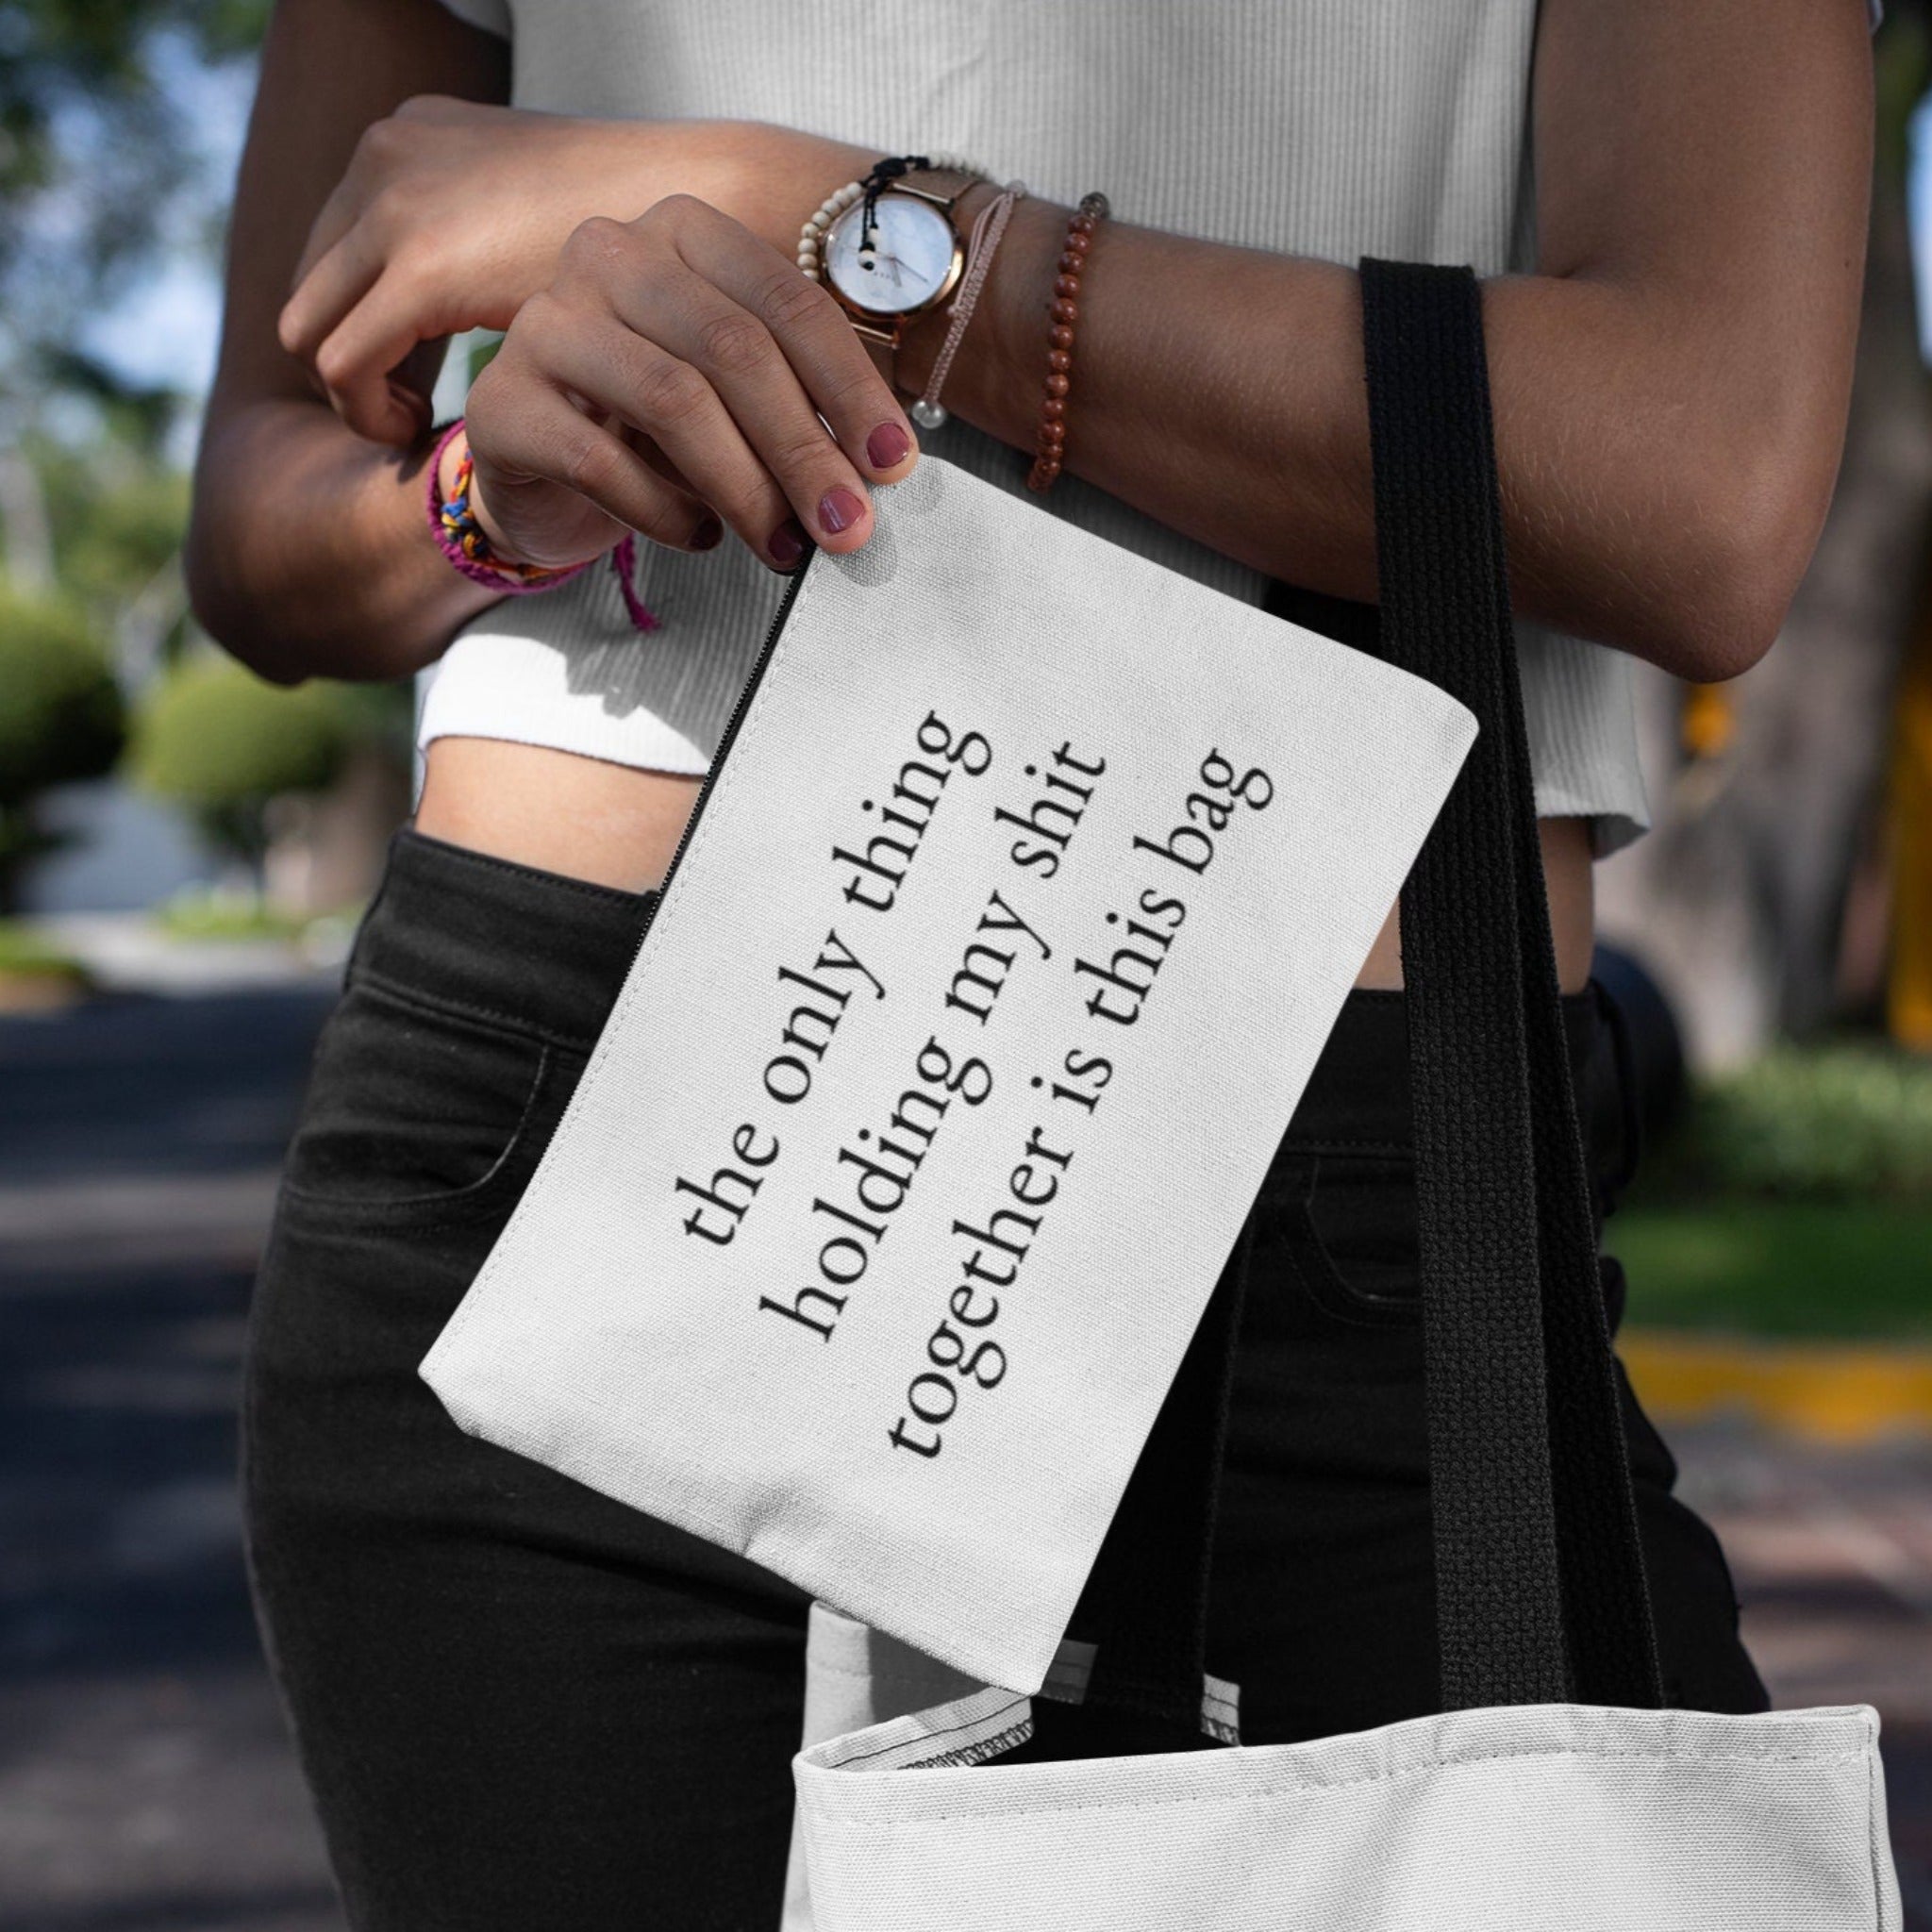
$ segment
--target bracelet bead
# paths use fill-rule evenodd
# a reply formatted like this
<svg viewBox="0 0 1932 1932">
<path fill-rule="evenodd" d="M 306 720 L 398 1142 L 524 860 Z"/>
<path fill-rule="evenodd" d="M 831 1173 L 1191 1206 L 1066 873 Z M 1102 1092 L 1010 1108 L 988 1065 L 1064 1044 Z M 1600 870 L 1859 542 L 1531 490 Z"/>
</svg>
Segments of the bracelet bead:
<svg viewBox="0 0 1932 1932">
<path fill-rule="evenodd" d="M 1050 488 L 1063 471 L 1066 439 L 1067 410 L 1082 277 L 1089 262 L 1092 233 L 1110 209 L 1106 196 L 1096 192 L 1084 196 L 1069 221 L 1057 265 L 1049 308 L 1047 370 L 1043 382 L 1035 458 L 1025 481 L 1028 488 L 1039 492 Z"/>
</svg>

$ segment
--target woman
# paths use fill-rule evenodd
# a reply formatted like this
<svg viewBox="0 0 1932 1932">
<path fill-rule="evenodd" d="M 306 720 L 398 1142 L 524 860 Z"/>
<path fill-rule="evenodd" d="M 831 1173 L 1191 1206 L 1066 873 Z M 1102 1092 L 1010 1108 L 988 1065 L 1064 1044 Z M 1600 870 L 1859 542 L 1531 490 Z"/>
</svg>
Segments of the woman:
<svg viewBox="0 0 1932 1932">
<path fill-rule="evenodd" d="M 1007 178 L 1025 180 L 925 446 L 1019 491 L 1038 429 L 1046 304 L 1072 205 L 1097 187 L 1114 205 L 1088 257 L 1061 478 L 1037 504 L 1252 602 L 1274 581 L 1373 601 L 1374 547 L 1355 261 L 1360 254 L 1472 261 L 1481 274 L 1553 933 L 1579 1082 L 1602 1080 L 1590 962 L 1592 860 L 1642 829 L 1624 669 L 1634 656 L 1699 681 L 1734 675 L 1768 649 L 1817 538 L 1838 467 L 1856 327 L 1871 145 L 1870 59 L 1860 0 L 1255 0 L 819 5 L 281 0 L 272 26 L 236 204 L 221 365 L 204 432 L 189 563 L 196 609 L 213 636 L 268 677 L 393 677 L 435 668 L 422 715 L 426 777 L 321 1048 L 258 1294 L 244 1409 L 250 1543 L 260 1614 L 357 1926 L 769 1926 L 786 1847 L 806 1605 L 789 1585 L 456 1430 L 414 1372 L 502 1226 L 584 1066 L 756 644 L 806 541 L 849 553 L 873 534 L 868 486 L 904 478 L 920 454 L 909 415 L 946 333 L 941 311 L 872 346 L 796 262 L 801 225 L 883 156 L 965 151 L 986 169 L 953 210 L 962 235 Z M 1249 1742 L 1310 1737 L 1412 1716 L 1436 1703 L 1399 947 L 1392 914 L 1281 1148 L 1258 1207 L 1215 1582 L 1210 1667 L 1240 1681 Z M 1625 1422 L 1671 1698 L 1704 1709 L 1762 1708 L 1724 1558 L 1626 1387 Z M 475 325 L 508 330 L 452 437 L 432 439 L 426 392 L 446 337 Z M 439 502 L 466 479 L 482 577 L 454 569 L 425 525 L 432 441 Z M 514 597 L 512 574 L 599 559 L 636 530 L 641 636 L 608 569 Z"/>
</svg>

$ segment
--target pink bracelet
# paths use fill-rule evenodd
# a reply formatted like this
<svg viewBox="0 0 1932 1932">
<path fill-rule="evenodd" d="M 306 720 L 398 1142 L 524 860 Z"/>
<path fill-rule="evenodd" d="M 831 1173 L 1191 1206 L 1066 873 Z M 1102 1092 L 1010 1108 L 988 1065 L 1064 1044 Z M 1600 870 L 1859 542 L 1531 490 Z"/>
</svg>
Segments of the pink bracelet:
<svg viewBox="0 0 1932 1932">
<path fill-rule="evenodd" d="M 446 559 L 461 574 L 507 594 L 524 594 L 551 590 L 590 567 L 594 558 L 568 566 L 544 566 L 496 559 L 491 556 L 489 539 L 473 514 L 469 486 L 474 461 L 467 449 L 458 466 L 451 497 L 444 499 L 441 488 L 441 461 L 448 445 L 466 425 L 459 415 L 438 436 L 427 469 L 427 515 L 432 535 Z M 658 628 L 661 621 L 639 599 L 632 583 L 636 561 L 636 534 L 628 532 L 609 555 L 631 623 L 641 633 Z"/>
<path fill-rule="evenodd" d="M 1025 192 L 1025 182 L 1008 182 L 999 195 L 981 208 L 966 243 L 966 273 L 947 312 L 950 318 L 946 340 L 939 344 L 939 355 L 925 379 L 925 392 L 907 412 L 922 429 L 939 429 L 948 415 L 939 405 L 939 390 L 947 376 L 985 280 L 1014 205 Z"/>
<path fill-rule="evenodd" d="M 946 422 L 949 414 L 939 402 L 940 393 L 991 264 L 992 259 L 1015 203 L 1027 192 L 1024 182 L 1016 180 L 1007 183 L 999 196 L 980 209 L 968 242 L 968 269 L 948 309 L 950 325 L 941 348 L 930 371 L 924 392 L 910 407 L 908 413 L 921 429 L 935 430 Z"/>
</svg>

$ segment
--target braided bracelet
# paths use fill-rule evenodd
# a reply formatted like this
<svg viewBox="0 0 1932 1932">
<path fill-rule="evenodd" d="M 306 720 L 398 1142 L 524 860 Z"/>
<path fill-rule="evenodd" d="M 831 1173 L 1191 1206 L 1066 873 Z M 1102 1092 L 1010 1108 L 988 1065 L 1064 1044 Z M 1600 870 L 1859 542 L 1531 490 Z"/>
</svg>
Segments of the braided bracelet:
<svg viewBox="0 0 1932 1932">
<path fill-rule="evenodd" d="M 465 419 L 458 416 L 438 435 L 427 468 L 427 508 L 429 527 L 440 550 L 458 572 L 505 594 L 527 594 L 553 589 L 591 567 L 595 558 L 564 566 L 545 566 L 493 557 L 489 538 L 475 516 L 470 492 L 475 459 L 467 444 L 458 465 L 449 497 L 443 497 L 441 483 L 442 459 L 451 441 L 465 428 Z M 658 629 L 660 621 L 638 596 L 632 582 L 636 565 L 636 536 L 629 532 L 609 554 L 630 621 L 636 629 L 646 632 Z"/>
<path fill-rule="evenodd" d="M 1027 192 L 1024 181 L 1008 182 L 999 196 L 980 209 L 968 241 L 968 267 L 947 312 L 951 321 L 938 357 L 932 364 L 923 394 L 909 406 L 908 414 L 918 427 L 928 432 L 940 428 L 948 419 L 948 413 L 939 401 L 940 393 L 988 274 L 1013 207 Z"/>
<path fill-rule="evenodd" d="M 1026 478 L 1026 488 L 1041 493 L 1049 489 L 1060 475 L 1064 459 L 1066 420 L 1081 277 L 1096 227 L 1111 212 L 1106 194 L 1096 192 L 1084 195 L 1070 220 L 1058 262 L 1050 311 L 1048 370 L 1044 383 L 1035 460 Z"/>
</svg>

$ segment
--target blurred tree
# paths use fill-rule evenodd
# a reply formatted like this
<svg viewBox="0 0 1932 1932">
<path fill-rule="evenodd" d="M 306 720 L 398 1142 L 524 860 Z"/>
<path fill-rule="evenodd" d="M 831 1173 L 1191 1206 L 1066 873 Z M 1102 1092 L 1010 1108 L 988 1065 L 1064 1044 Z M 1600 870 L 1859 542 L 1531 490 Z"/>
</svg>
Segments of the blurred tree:
<svg viewBox="0 0 1932 1932">
<path fill-rule="evenodd" d="M 355 747 L 382 733 L 395 696 L 385 690 L 312 681 L 292 689 L 272 686 L 227 658 L 208 653 L 180 662 L 149 684 L 137 711 L 128 759 L 130 776 L 142 790 L 185 808 L 215 844 L 247 865 L 258 889 L 268 838 L 265 818 L 272 802 L 288 794 L 320 792 L 333 781 Z"/>
<path fill-rule="evenodd" d="M 116 444 L 158 454 L 182 401 L 172 390 L 126 381 L 74 346 L 77 322 L 99 310 L 162 253 L 198 245 L 212 253 L 225 213 L 197 144 L 186 77 L 252 55 L 261 37 L 273 0 L 0 0 L 0 559 L 17 587 L 44 591 L 56 578 L 56 522 L 29 448 L 37 428 L 77 401 Z"/>
<path fill-rule="evenodd" d="M 59 842 L 42 823 L 38 809 L 43 793 L 56 786 L 103 775 L 112 768 L 124 743 L 122 697 L 97 634 L 73 599 L 42 591 L 24 590 L 0 582 L 0 912 L 14 910 L 20 879 L 28 862 Z"/>
<path fill-rule="evenodd" d="M 70 339 L 72 319 L 154 250 L 172 197 L 192 173 L 195 149 L 178 89 L 169 83 L 170 60 L 214 64 L 253 54 L 265 29 L 272 0 L 0 0 L 0 310 L 19 339 L 33 344 L 59 344 Z"/>
<path fill-rule="evenodd" d="M 87 608 L 109 639 L 116 674 L 126 691 L 137 690 L 161 662 L 178 655 L 193 634 L 179 563 L 179 549 L 189 505 L 190 480 L 158 444 L 158 432 L 142 420 L 107 411 L 98 433 L 85 442 L 61 441 L 36 432 L 25 438 L 21 454 L 32 467 L 47 518 L 51 569 L 62 587 Z"/>
</svg>

